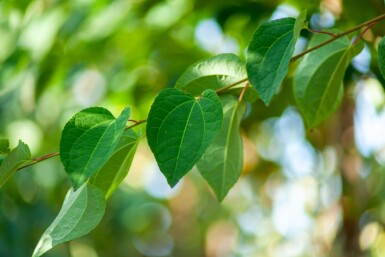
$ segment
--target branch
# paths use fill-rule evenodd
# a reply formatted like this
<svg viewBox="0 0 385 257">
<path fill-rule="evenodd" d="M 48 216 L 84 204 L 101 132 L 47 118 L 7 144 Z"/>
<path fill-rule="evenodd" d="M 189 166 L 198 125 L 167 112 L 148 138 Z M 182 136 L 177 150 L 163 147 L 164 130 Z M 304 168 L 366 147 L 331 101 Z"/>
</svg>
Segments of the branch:
<svg viewBox="0 0 385 257">
<path fill-rule="evenodd" d="M 352 44 L 355 45 L 363 36 L 367 31 L 375 25 L 378 23 L 376 22 L 373 23 L 368 25 L 359 35 L 353 42 Z"/>
<path fill-rule="evenodd" d="M 49 159 L 58 155 L 59 155 L 59 152 L 53 152 L 55 153 L 51 153 L 41 156 L 42 157 L 33 158 L 29 164 L 22 166 L 16 170 L 18 171 L 20 170 L 28 167 L 43 161 Z"/>
<path fill-rule="evenodd" d="M 333 37 L 336 37 L 336 34 L 334 33 L 329 32 L 325 31 L 313 30 L 309 28 L 307 28 L 305 29 L 312 33 L 319 34 L 324 34 L 329 35 Z"/>
<path fill-rule="evenodd" d="M 143 119 L 145 120 L 127 120 L 133 122 L 134 122 L 134 124 L 129 126 L 124 129 L 127 130 L 128 130 L 134 127 L 143 123 L 147 122 L 147 119 Z"/>
<path fill-rule="evenodd" d="M 326 45 L 344 36 L 352 33 L 366 26 L 368 27 L 360 34 L 363 34 L 367 31 L 367 30 L 373 26 L 379 21 L 385 19 L 385 14 L 383 14 L 366 22 L 365 22 L 350 29 L 341 33 L 336 34 L 325 32 L 319 31 L 315 31 L 309 30 L 316 33 L 321 33 L 330 35 L 332 38 L 320 44 L 308 49 L 301 53 L 291 58 L 290 62 L 294 62 L 299 59 L 305 55 Z M 237 85 L 247 81 L 249 79 L 247 78 L 241 80 L 217 90 L 216 93 L 219 94 Z M 361 35 L 360 35 L 359 38 L 363 36 Z"/>
<path fill-rule="evenodd" d="M 242 90 L 239 97 L 238 101 L 241 102 L 243 99 L 244 94 L 246 90 L 249 85 L 249 83 L 248 81 Z"/>
<path fill-rule="evenodd" d="M 217 94 L 220 94 L 229 89 L 235 86 L 247 81 L 249 79 L 247 78 L 240 80 L 234 83 L 227 86 L 221 88 L 217 90 L 216 91 Z"/>
<path fill-rule="evenodd" d="M 315 33 L 321 33 L 330 35 L 332 38 L 297 55 L 291 58 L 290 62 L 293 62 L 299 59 L 305 55 L 342 37 L 358 30 L 364 27 L 366 27 L 358 37 L 353 43 L 353 44 L 362 37 L 362 35 L 379 21 L 385 19 L 385 14 L 384 14 L 365 22 L 350 29 L 344 32 L 336 34 L 326 32 L 310 30 Z M 38 163 L 56 156 L 59 155 L 59 152 L 54 152 L 32 159 L 30 163 L 19 168 L 17 170 L 23 169 Z M 219 94 L 244 82 L 248 81 L 248 77 L 243 79 L 229 85 L 216 90 L 216 93 Z M 127 130 L 144 123 L 148 121 L 146 120 L 127 120 L 131 122 L 134 122 L 134 124 L 129 126 L 124 129 Z M 239 98 L 239 101 L 241 101 L 243 97 L 245 91 L 249 84 L 248 82 L 243 89 Z"/>
<path fill-rule="evenodd" d="M 293 62 L 297 60 L 307 54 L 311 52 L 340 38 L 344 36 L 352 33 L 364 27 L 372 25 L 370 26 L 372 26 L 378 22 L 379 21 L 385 18 L 385 14 L 383 14 L 379 16 L 361 24 L 354 27 L 344 32 L 336 34 L 330 39 L 324 42 L 305 51 L 291 58 L 291 62 Z"/>
<path fill-rule="evenodd" d="M 21 170 L 36 164 L 38 163 L 46 160 L 56 156 L 60 154 L 59 152 L 53 152 L 55 153 L 51 153 L 35 158 L 31 159 L 31 162 L 26 165 L 22 166 L 17 169 L 17 171 Z M 125 128 L 125 130 L 127 130 L 131 128 L 146 122 L 148 120 L 138 120 L 140 121 L 132 120 L 128 120 L 130 121 L 136 123 L 132 125 Z"/>
</svg>

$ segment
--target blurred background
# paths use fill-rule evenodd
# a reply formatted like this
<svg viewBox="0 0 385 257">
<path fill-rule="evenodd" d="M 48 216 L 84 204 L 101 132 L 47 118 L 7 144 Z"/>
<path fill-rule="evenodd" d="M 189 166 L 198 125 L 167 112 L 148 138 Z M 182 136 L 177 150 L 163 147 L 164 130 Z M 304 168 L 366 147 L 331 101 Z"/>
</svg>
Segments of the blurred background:
<svg viewBox="0 0 385 257">
<path fill-rule="evenodd" d="M 215 257 L 266 257 L 385 256 L 385 110 L 384 79 L 379 75 L 376 47 L 380 38 L 385 35 L 385 22 L 380 22 L 365 34 L 366 45 L 362 53 L 355 58 L 345 77 L 345 98 L 338 112 L 316 129 L 307 130 L 293 100 L 290 75 L 268 109 L 259 101 L 250 106 L 242 123 L 245 154 L 243 176 L 220 205 L 196 169 L 189 173 L 174 189 L 170 189 L 157 167 L 145 139 L 141 142 L 129 175 L 109 201 L 102 223 L 87 236 L 56 247 L 45 255 L 59 257 L 134 257 L 138 256 Z M 206 0 L 70 0 L 66 1 L 52 0 L 1 0 L 0 6 L 0 138 L 9 138 L 12 149 L 20 138 L 29 145 L 34 157 L 58 151 L 61 131 L 68 119 L 79 110 L 91 106 L 104 106 L 117 115 L 127 105 L 131 107 L 134 119 L 145 119 L 154 98 L 161 89 L 173 86 L 179 75 L 190 65 L 200 59 L 226 52 L 237 53 L 242 59 L 253 31 L 261 22 L 288 16 L 296 17 L 300 10 L 307 8 L 310 27 L 319 31 L 334 27 L 348 29 L 385 12 L 383 0 L 256 0 L 252 1 L 238 0 L 210 1 Z M 57 215 L 70 184 L 58 156 L 17 173 L 0 191 L 0 257 L 19 257 L 30 256 L 41 235 Z M 297 45 L 296 53 L 304 49 L 311 34 L 303 30 Z"/>
</svg>

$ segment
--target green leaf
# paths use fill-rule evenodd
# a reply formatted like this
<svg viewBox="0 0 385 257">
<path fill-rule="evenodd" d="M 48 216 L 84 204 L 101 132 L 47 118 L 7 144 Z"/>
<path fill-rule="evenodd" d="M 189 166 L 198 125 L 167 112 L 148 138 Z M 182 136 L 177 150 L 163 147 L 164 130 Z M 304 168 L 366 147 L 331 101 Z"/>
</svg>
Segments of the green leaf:
<svg viewBox="0 0 385 257">
<path fill-rule="evenodd" d="M 69 241 L 87 234 L 97 226 L 101 220 L 104 214 L 106 205 L 104 195 L 104 193 L 98 188 L 86 183 L 77 190 L 70 189 L 66 196 L 62 207 L 58 215 L 42 236 L 35 249 L 32 257 L 38 257 L 42 255 L 58 244 Z"/>
<path fill-rule="evenodd" d="M 216 90 L 220 88 L 231 84 L 246 78 L 247 74 L 245 68 L 245 64 L 237 55 L 229 53 L 221 54 L 205 59 L 199 61 L 193 64 L 180 76 L 175 85 L 175 87 L 187 92 L 195 96 L 202 94 L 203 90 L 211 89 Z"/>
<path fill-rule="evenodd" d="M 9 140 L 5 139 L 0 139 L 0 154 L 6 154 L 10 151 L 9 146 Z"/>
<path fill-rule="evenodd" d="M 285 18 L 271 21 L 259 26 L 254 33 L 248 47 L 247 56 L 247 73 L 251 84 L 256 90 L 258 94 L 265 104 L 269 105 L 273 97 L 278 90 L 280 85 L 288 73 L 290 61 L 295 49 L 295 45 L 301 29 L 305 26 L 306 13 L 304 11 L 297 20 L 293 18 Z"/>
<path fill-rule="evenodd" d="M 17 147 L 11 151 L 9 153 L 4 159 L 0 167 L 0 186 L 1 188 L 4 184 L 22 165 L 31 160 L 31 155 L 29 147 L 24 143 L 20 140 Z M 6 147 L 1 148 L 4 150 L 5 148 Z M 5 146 L 6 144 L 2 145 Z"/>
<path fill-rule="evenodd" d="M 247 78 L 247 74 L 244 61 L 240 59 L 237 55 L 229 53 L 224 53 L 208 58 L 199 61 L 191 65 L 179 78 L 176 83 L 175 87 L 187 92 L 195 96 L 201 95 L 204 90 L 211 89 L 216 90 Z M 244 99 L 251 102 L 255 101 L 258 97 L 257 94 L 253 88 L 248 88 L 244 95 Z M 238 94 L 245 85 L 246 81 L 236 86 L 231 90 L 227 93 Z"/>
<path fill-rule="evenodd" d="M 90 179 L 90 183 L 94 185 L 100 189 L 104 192 L 107 198 L 112 194 L 127 175 L 132 163 L 139 141 L 139 137 L 132 129 L 125 131 L 121 137 L 118 145 L 110 158 L 102 168 Z"/>
<path fill-rule="evenodd" d="M 298 67 L 293 80 L 294 94 L 298 107 L 301 111 L 309 128 L 312 128 L 316 126 L 336 110 L 340 104 L 343 96 L 343 80 L 345 71 L 354 56 L 358 54 L 363 48 L 363 43 L 360 41 L 356 44 L 352 46 L 348 37 L 343 37 L 332 42 L 306 55 Z M 322 34 L 315 34 L 309 43 L 309 48 L 319 44 L 330 38 L 330 36 Z"/>
<path fill-rule="evenodd" d="M 0 165 L 1 165 L 5 158 L 8 154 L 10 149 L 9 148 L 9 140 L 5 139 L 0 139 Z"/>
<path fill-rule="evenodd" d="M 380 41 L 378 45 L 378 62 L 380 71 L 382 76 L 385 78 L 385 37 L 383 37 Z"/>
<path fill-rule="evenodd" d="M 239 102 L 232 97 L 223 97 L 222 100 L 223 111 L 224 113 L 222 126 L 220 131 L 217 136 L 202 157 L 197 163 L 197 168 L 208 183 L 215 193 L 219 201 L 222 201 L 229 191 L 240 177 L 242 171 L 243 159 L 243 145 L 240 133 L 240 123 L 247 107 L 244 102 Z"/>
<path fill-rule="evenodd" d="M 303 10 L 302 10 L 296 19 L 296 21 L 294 27 L 294 38 L 295 42 L 296 42 L 299 36 L 302 29 L 307 28 L 308 28 L 308 23 L 306 19 L 307 14 L 307 10 L 305 9 Z"/>
<path fill-rule="evenodd" d="M 115 149 L 124 130 L 125 126 L 130 114 L 130 108 L 125 108 L 117 119 L 106 109 L 99 107 L 92 107 L 81 111 L 72 117 L 68 122 L 63 130 L 60 145 L 60 156 L 65 169 L 68 174 L 75 189 L 82 185 L 85 181 L 103 167 L 110 157 Z"/>
<path fill-rule="evenodd" d="M 148 143 L 151 149 L 154 154 L 160 169 L 167 179 L 168 183 L 172 188 L 189 171 L 200 158 L 220 130 L 223 116 L 221 104 L 220 100 L 216 93 L 211 89 L 204 91 L 202 96 L 196 99 L 191 95 L 182 92 L 178 89 L 172 88 L 161 91 L 152 104 L 147 123 L 147 133 Z"/>
</svg>

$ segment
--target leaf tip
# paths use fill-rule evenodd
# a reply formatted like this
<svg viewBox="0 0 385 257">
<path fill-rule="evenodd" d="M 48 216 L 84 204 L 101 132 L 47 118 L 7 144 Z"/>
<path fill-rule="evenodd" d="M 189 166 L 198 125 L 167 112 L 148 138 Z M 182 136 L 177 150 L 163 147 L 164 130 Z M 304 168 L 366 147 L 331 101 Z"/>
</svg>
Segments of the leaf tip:
<svg viewBox="0 0 385 257">
<path fill-rule="evenodd" d="M 261 98 L 261 99 L 267 108 L 268 107 L 269 107 L 271 103 L 272 97 L 264 97 L 266 98 Z"/>
<path fill-rule="evenodd" d="M 48 251 L 53 248 L 52 242 L 52 238 L 48 235 L 44 235 L 39 241 L 32 255 L 32 257 L 39 257 L 41 256 Z"/>
<path fill-rule="evenodd" d="M 180 180 L 181 179 L 167 179 L 167 181 L 170 187 L 173 188 L 177 185 Z"/>
</svg>

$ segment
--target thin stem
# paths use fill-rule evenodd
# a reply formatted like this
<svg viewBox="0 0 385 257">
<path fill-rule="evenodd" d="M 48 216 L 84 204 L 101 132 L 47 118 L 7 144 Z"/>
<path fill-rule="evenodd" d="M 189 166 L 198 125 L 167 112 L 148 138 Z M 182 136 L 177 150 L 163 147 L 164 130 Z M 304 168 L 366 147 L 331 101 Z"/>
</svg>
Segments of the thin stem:
<svg viewBox="0 0 385 257">
<path fill-rule="evenodd" d="M 373 22 L 373 23 L 368 25 L 360 34 L 353 42 L 352 44 L 355 45 L 363 36 L 367 31 L 375 25 L 377 24 L 377 22 Z"/>
<path fill-rule="evenodd" d="M 246 90 L 249 85 L 249 83 L 248 81 L 242 90 L 239 97 L 238 101 L 241 102 L 243 99 L 244 94 Z"/>
<path fill-rule="evenodd" d="M 342 37 L 358 30 L 366 26 L 376 23 L 381 20 L 385 18 L 385 14 L 383 14 L 379 16 L 361 24 L 354 27 L 348 30 L 341 33 L 335 34 L 335 36 L 334 37 L 330 39 L 303 52 L 291 58 L 291 62 L 293 62 L 297 60 L 302 57 L 308 53 L 313 51 L 338 39 Z"/>
<path fill-rule="evenodd" d="M 134 127 L 143 123 L 147 122 L 147 119 L 143 119 L 145 120 L 128 120 L 134 122 L 134 124 L 127 127 L 124 129 L 126 130 L 130 129 Z"/>
<path fill-rule="evenodd" d="M 53 152 L 55 153 L 51 153 L 41 156 L 42 157 L 33 158 L 30 163 L 21 167 L 17 169 L 17 171 L 28 167 L 43 161 L 49 159 L 58 155 L 59 155 L 59 152 Z"/>
<path fill-rule="evenodd" d="M 329 35 L 333 37 L 336 37 L 336 34 L 334 33 L 329 32 L 325 31 L 313 30 L 309 28 L 307 28 L 305 29 L 312 33 L 319 34 L 324 34 Z"/>
<path fill-rule="evenodd" d="M 216 91 L 217 94 L 220 94 L 225 91 L 235 86 L 247 81 L 248 79 L 249 78 L 244 78 L 246 79 L 243 79 L 227 86 L 221 88 L 217 90 Z"/>
</svg>

